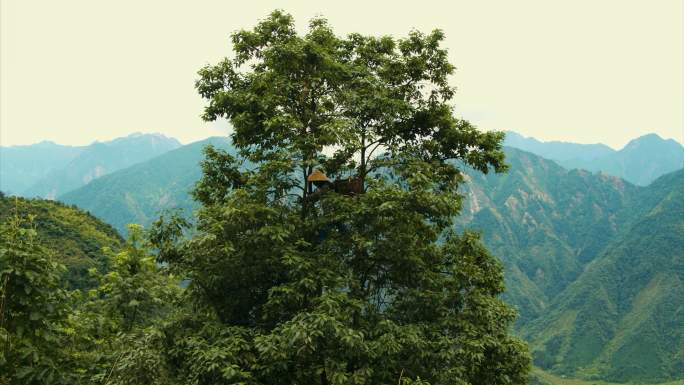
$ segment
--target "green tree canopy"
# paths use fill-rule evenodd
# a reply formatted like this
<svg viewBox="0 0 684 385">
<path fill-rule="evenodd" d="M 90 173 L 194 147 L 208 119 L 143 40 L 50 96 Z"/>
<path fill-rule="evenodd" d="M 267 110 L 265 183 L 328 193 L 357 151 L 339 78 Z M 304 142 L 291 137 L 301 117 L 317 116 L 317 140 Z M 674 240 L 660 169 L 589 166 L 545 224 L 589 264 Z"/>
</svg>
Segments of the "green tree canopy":
<svg viewBox="0 0 684 385">
<path fill-rule="evenodd" d="M 277 10 L 251 30 L 233 34 L 234 57 L 200 70 L 196 89 L 209 101 L 203 116 L 207 121 L 226 117 L 234 127 L 232 138 L 241 155 L 237 158 L 210 147 L 194 197 L 202 203 L 193 236 L 182 241 L 183 221 L 160 219 L 150 237 L 159 250 L 159 260 L 187 279 L 188 312 L 168 327 L 170 360 L 179 381 L 197 384 L 387 384 L 418 377 L 433 384 L 525 384 L 530 360 L 523 342 L 507 334 L 516 314 L 498 298 L 504 289 L 501 264 L 484 249 L 475 233 L 455 234 L 451 225 L 461 206 L 459 163 L 484 172 L 505 170 L 501 132 L 481 132 L 466 121 L 455 118 L 451 101 L 454 91 L 447 81 L 454 70 L 440 44 L 444 37 L 441 30 L 426 34 L 415 31 L 401 39 L 353 34 L 343 38 L 335 35 L 324 19 L 312 19 L 305 35 L 297 34 L 291 16 Z M 331 183 L 306 181 L 315 170 L 326 174 Z"/>
<path fill-rule="evenodd" d="M 27 218 L 21 217 L 14 209 L 14 214 L 0 224 L 0 384 L 68 384 L 69 374 L 62 371 L 62 366 L 66 359 L 66 352 L 59 349 L 65 335 L 64 324 L 68 311 L 69 301 L 68 294 L 61 286 L 60 278 L 65 268 L 54 260 L 52 254 L 38 243 L 32 215 Z"/>
<path fill-rule="evenodd" d="M 129 225 L 127 241 L 119 252 L 108 251 L 111 270 L 104 275 L 92 268 L 91 273 L 98 282 L 98 287 L 89 291 L 87 296 L 72 313 L 70 320 L 75 332 L 70 342 L 79 348 L 71 360 L 82 384 L 99 383 L 111 385 L 134 384 L 169 384 L 171 380 L 167 374 L 167 366 L 161 353 L 160 335 L 158 325 L 176 309 L 181 290 L 176 279 L 157 265 L 139 225 Z"/>
</svg>

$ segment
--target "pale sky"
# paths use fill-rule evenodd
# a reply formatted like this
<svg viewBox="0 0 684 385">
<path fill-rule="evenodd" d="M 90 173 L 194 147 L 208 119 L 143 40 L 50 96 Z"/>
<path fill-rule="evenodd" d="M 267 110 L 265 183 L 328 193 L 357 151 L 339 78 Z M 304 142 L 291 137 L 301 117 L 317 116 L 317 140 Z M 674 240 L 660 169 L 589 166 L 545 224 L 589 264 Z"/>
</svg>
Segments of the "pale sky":
<svg viewBox="0 0 684 385">
<path fill-rule="evenodd" d="M 544 140 L 560 140 L 588 143 L 602 142 L 619 149 L 630 139 L 651 132 L 684 142 L 684 9 L 682 0 L 631 0 L 411 1 L 333 1 L 123 0 L 109 1 L 87 0 L 0 0 L 0 145 L 30 144 L 44 140 L 80 145 L 126 135 L 133 132 L 160 132 L 186 143 L 214 135 L 227 135 L 227 124 L 205 123 L 200 118 L 204 102 L 194 90 L 197 69 L 231 55 L 229 35 L 240 28 L 250 28 L 276 7 L 292 13 L 302 31 L 312 16 L 325 15 L 338 35 L 356 32 L 367 34 L 403 36 L 412 28 L 428 32 L 436 27 L 444 30 L 451 61 L 458 69 L 452 83 L 459 88 L 455 100 L 458 115 L 487 130 L 512 130 Z"/>
</svg>

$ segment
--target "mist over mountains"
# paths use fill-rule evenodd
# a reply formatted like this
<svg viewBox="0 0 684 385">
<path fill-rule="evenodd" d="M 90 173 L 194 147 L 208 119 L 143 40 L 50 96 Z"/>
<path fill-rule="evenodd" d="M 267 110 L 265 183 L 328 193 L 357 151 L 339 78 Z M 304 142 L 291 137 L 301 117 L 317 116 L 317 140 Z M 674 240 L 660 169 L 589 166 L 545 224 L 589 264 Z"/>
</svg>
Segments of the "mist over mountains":
<svg viewBox="0 0 684 385">
<path fill-rule="evenodd" d="M 44 141 L 36 144 L 6 147 L 0 147 L 0 191 L 17 195 L 21 195 L 30 187 L 53 171 L 64 168 L 67 164 L 83 151 L 84 146 L 69 146 L 59 145 L 49 141 Z"/>
<path fill-rule="evenodd" d="M 618 152 L 602 144 L 589 145 L 559 142 L 542 142 L 508 132 L 505 149 L 510 172 L 484 175 L 465 169 L 467 183 L 463 184 L 463 209 L 455 228 L 480 230 L 487 247 L 504 262 L 507 290 L 505 297 L 521 313 L 516 330 L 530 342 L 536 365 L 559 374 L 620 381 L 656 381 L 684 377 L 684 249 L 684 149 L 680 144 L 651 134 L 635 139 Z M 216 137 L 182 146 L 176 140 L 163 137 L 141 135 L 84 147 L 71 147 L 45 143 L 29 146 L 2 148 L 2 189 L 7 192 L 22 191 L 24 195 L 48 196 L 82 208 L 122 231 L 127 223 L 151 224 L 164 209 L 181 208 L 188 216 L 197 205 L 188 194 L 201 175 L 202 149 L 208 144 L 236 153 L 227 138 Z M 48 168 L 42 171 L 31 166 L 31 158 Z M 99 175 L 98 166 L 106 170 Z"/>
<path fill-rule="evenodd" d="M 135 134 L 105 142 L 95 142 L 87 146 L 65 146 L 46 141 L 34 145 L 24 146 L 0 147 L 0 191 L 28 197 L 40 197 L 53 199 L 62 194 L 82 186 L 99 177 L 160 155 L 181 145 L 177 140 L 160 134 Z"/>
<path fill-rule="evenodd" d="M 187 215 L 198 205 L 191 199 L 189 192 L 202 175 L 199 164 L 203 157 L 203 148 L 209 145 L 228 150 L 230 146 L 228 138 L 213 137 L 177 148 L 152 159 L 101 177 L 80 188 L 59 196 L 58 199 L 66 203 L 73 204 L 90 211 L 123 232 L 127 223 L 151 224 L 164 209 L 183 209 Z"/>
<path fill-rule="evenodd" d="M 655 134 L 648 134 L 632 140 L 620 150 L 615 150 L 603 144 L 580 144 L 556 141 L 542 142 L 532 138 L 528 138 L 514 132 L 507 132 L 505 145 L 521 149 L 555 161 L 567 169 L 583 169 L 594 172 L 601 172 L 622 178 L 636 185 L 644 186 L 649 184 L 661 175 L 684 168 L 684 147 L 676 141 L 671 139 L 666 140 Z"/>
</svg>

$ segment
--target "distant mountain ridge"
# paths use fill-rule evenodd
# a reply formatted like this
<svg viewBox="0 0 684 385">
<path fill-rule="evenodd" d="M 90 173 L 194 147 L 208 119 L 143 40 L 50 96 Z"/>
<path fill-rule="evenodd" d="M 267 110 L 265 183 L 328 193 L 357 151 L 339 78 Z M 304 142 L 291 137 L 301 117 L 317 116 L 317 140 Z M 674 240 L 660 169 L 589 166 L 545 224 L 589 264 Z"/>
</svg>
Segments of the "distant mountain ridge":
<svg viewBox="0 0 684 385">
<path fill-rule="evenodd" d="M 621 177 L 637 185 L 646 186 L 662 175 L 684 168 L 684 146 L 671 139 L 666 140 L 655 134 L 648 134 L 631 141 L 622 149 L 612 154 L 594 159 L 573 159 L 560 163 L 567 168 L 581 168 L 595 172 L 599 171 Z"/>
<path fill-rule="evenodd" d="M 51 172 L 66 166 L 72 160 L 82 152 L 85 146 L 66 146 L 47 141 L 43 141 L 37 144 L 5 147 L 0 147 L 0 191 L 18 195 L 46 176 Z"/>
<path fill-rule="evenodd" d="M 82 186 L 99 177 L 134 164 L 145 161 L 170 150 L 177 148 L 181 145 L 177 140 L 160 134 L 144 134 L 136 133 L 125 137 L 103 142 L 95 142 L 88 146 L 77 147 L 63 146 L 48 142 L 42 142 L 35 145 L 27 146 L 4 147 L 0 149 L 0 156 L 2 156 L 2 165 L 0 169 L 0 177 L 3 191 L 28 197 L 39 197 L 53 199 L 62 194 Z"/>
<path fill-rule="evenodd" d="M 177 148 L 152 159 L 102 177 L 78 189 L 69 192 L 57 198 L 63 202 L 76 205 L 91 212 L 111 224 L 121 232 L 128 223 L 139 223 L 147 226 L 158 217 L 159 213 L 166 209 L 182 208 L 188 213 L 197 206 L 188 193 L 201 176 L 200 163 L 203 159 L 203 147 L 210 145 L 226 150 L 230 150 L 230 140 L 222 137 L 213 137 Z"/>
<path fill-rule="evenodd" d="M 555 161 L 567 169 L 583 169 L 594 172 L 601 172 L 622 178 L 636 185 L 645 186 L 662 175 L 684 168 L 684 147 L 675 140 L 662 138 L 656 134 L 648 134 L 632 140 L 624 147 L 617 151 L 602 144 L 581 144 L 555 141 L 543 142 L 509 131 L 506 136 L 505 145 L 521 149 Z"/>
<path fill-rule="evenodd" d="M 593 159 L 609 155 L 617 151 L 604 144 L 580 144 L 571 142 L 557 141 L 540 141 L 534 138 L 524 136 L 512 131 L 507 131 L 504 145 L 526 151 L 554 161 L 566 161 L 574 159 Z"/>
</svg>

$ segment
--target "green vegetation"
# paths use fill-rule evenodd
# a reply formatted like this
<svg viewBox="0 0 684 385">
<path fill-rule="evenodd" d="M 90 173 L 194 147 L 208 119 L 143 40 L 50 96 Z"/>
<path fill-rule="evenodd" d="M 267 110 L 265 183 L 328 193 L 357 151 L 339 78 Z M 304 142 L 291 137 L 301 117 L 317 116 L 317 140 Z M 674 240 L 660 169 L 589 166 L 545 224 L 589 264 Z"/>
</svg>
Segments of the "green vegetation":
<svg viewBox="0 0 684 385">
<path fill-rule="evenodd" d="M 567 171 L 553 162 L 519 150 L 508 148 L 505 155 L 511 170 L 506 174 L 481 175 L 476 171 L 467 171 L 468 182 L 460 186 L 464 196 L 462 213 L 457 220 L 458 231 L 468 228 L 482 232 L 484 244 L 504 262 L 507 292 L 502 297 L 519 309 L 520 316 L 517 326 L 521 331 L 538 318 L 547 316 L 548 309 L 557 306 L 564 294 L 592 263 L 614 244 L 620 243 L 627 232 L 661 202 L 667 193 L 678 186 L 669 175 L 649 188 L 642 188 L 612 177 L 575 170 Z M 97 207 L 107 207 L 107 202 L 124 201 L 113 194 L 119 184 L 138 192 L 140 205 L 150 204 L 144 197 L 144 188 L 136 190 L 136 186 L 145 186 L 146 181 L 155 181 L 155 171 L 163 168 L 164 164 L 174 165 L 171 170 L 183 170 L 182 175 L 201 175 L 199 165 L 183 169 L 179 150 L 170 153 L 156 165 L 139 165 L 147 177 L 136 176 L 136 172 L 126 175 L 137 183 L 126 184 L 123 171 L 101 179 L 100 191 L 113 193 L 109 200 L 94 199 L 91 205 L 97 214 Z M 549 368 L 564 356 L 548 353 L 563 346 L 563 339 L 550 340 L 543 353 L 537 353 L 537 364 Z M 639 361 L 646 355 L 657 360 L 653 367 L 659 368 L 662 362 L 670 361 L 669 357 L 636 349 L 636 353 L 618 349 L 606 354 L 612 357 L 631 356 L 628 360 Z M 551 331 L 573 329 L 577 321 L 572 311 L 568 311 L 546 327 Z M 593 349 L 603 349 L 606 340 L 586 338 L 575 341 L 572 350 L 580 352 L 587 350 L 599 340 L 599 345 Z M 641 298 L 651 298 L 647 293 L 657 294 L 671 278 L 665 277 L 655 281 Z M 589 313 L 610 318 L 605 302 L 596 302 Z M 587 291 L 577 298 L 577 302 L 589 302 L 599 299 L 602 293 Z M 584 374 L 574 371 L 575 363 L 558 372 L 571 377 Z M 193 162 L 197 162 L 202 145 L 187 149 Z M 189 191 L 195 180 L 186 179 L 184 188 L 175 190 Z M 660 378 L 660 368 L 642 377 Z M 648 240 L 633 232 L 634 243 Z M 607 376 L 607 372 L 587 373 L 595 378 Z M 673 270 L 672 262 L 662 264 L 662 270 Z M 222 141 L 215 145 L 236 153 Z M 674 332 L 680 328 L 672 323 L 665 326 Z M 179 202 L 189 202 L 190 198 L 178 196 Z M 634 258 L 648 258 L 649 253 L 644 252 Z M 170 175 L 168 180 L 180 180 L 181 176 Z M 92 190 L 87 196 L 98 197 Z M 163 186 L 162 182 L 156 181 L 154 186 Z M 645 325 L 655 325 L 652 319 Z M 675 305 L 682 301 L 673 298 Z M 666 250 L 672 244 L 664 244 Z M 118 208 L 110 211 L 116 214 Z"/>
<path fill-rule="evenodd" d="M 71 288 L 82 288 L 89 285 L 88 269 L 94 268 L 104 272 L 108 258 L 101 252 L 105 247 L 116 249 L 121 246 L 122 240 L 118 233 L 109 225 L 74 207 L 70 207 L 58 202 L 39 199 L 28 199 L 17 197 L 0 196 L 0 223 L 10 221 L 16 214 L 21 218 L 34 217 L 33 224 L 38 234 L 35 241 L 55 255 L 59 263 L 67 267 L 66 280 Z"/>
<path fill-rule="evenodd" d="M 626 383 L 609 382 L 598 380 L 586 380 L 575 378 L 570 378 L 566 376 L 559 376 L 542 370 L 538 368 L 535 368 L 532 373 L 532 378 L 531 385 L 623 385 Z M 658 382 L 658 385 L 684 385 L 684 380 L 674 380 L 676 381 Z M 639 385 L 639 382 L 635 383 Z"/>
<path fill-rule="evenodd" d="M 119 253 L 109 252 L 111 270 L 103 275 L 93 268 L 91 274 L 96 282 L 96 288 L 89 291 L 85 297 L 81 291 L 66 291 L 61 283 L 64 266 L 57 262 L 52 252 L 37 242 L 38 231 L 32 214 L 24 218 L 15 213 L 4 221 L 0 228 L 0 384 L 45 385 L 62 384 L 123 383 L 154 384 L 153 377 L 157 375 L 146 353 L 150 346 L 149 326 L 167 316 L 180 293 L 178 281 L 159 271 L 154 259 L 142 240 L 140 230 L 133 227 L 129 240 Z M 130 365 L 131 359 L 145 366 Z"/>
<path fill-rule="evenodd" d="M 505 155 L 511 170 L 504 174 L 481 175 L 476 171 L 467 170 L 468 183 L 461 184 L 461 193 L 465 196 L 462 213 L 457 220 L 458 231 L 468 228 L 482 232 L 484 244 L 504 263 L 507 290 L 503 298 L 517 308 L 520 314 L 517 326 L 521 331 L 538 318 L 547 316 L 548 309 L 557 306 L 564 294 L 592 263 L 614 244 L 620 243 L 636 222 L 644 218 L 670 191 L 678 186 L 670 176 L 648 188 L 634 186 L 617 178 L 577 170 L 567 171 L 553 162 L 519 150 L 508 148 Z M 154 213 L 165 207 L 154 208 L 153 200 L 146 200 L 147 183 L 153 183 L 151 190 L 164 188 L 164 179 L 174 188 L 163 191 L 189 191 L 202 171 L 198 163 L 203 142 L 167 153 L 159 159 L 136 166 L 136 172 L 122 171 L 102 178 L 92 184 L 92 191 L 84 187 L 78 201 L 71 201 L 80 205 L 87 200 L 94 213 L 110 220 L 120 211 L 130 213 L 118 220 L 121 225 L 135 217 L 120 202 L 124 202 L 122 185 L 135 197 L 136 207 L 148 207 L 145 212 Z M 563 346 L 563 339 L 549 340 L 545 353 L 537 353 L 537 364 L 550 369 L 562 356 L 548 353 Z M 655 368 L 670 359 L 662 354 L 641 353 L 618 349 L 606 354 L 612 357 L 631 356 L 630 360 L 639 361 L 646 355 L 656 359 Z M 568 311 L 547 327 L 550 331 L 575 329 L 575 312 Z M 586 338 L 573 343 L 573 351 L 589 350 L 597 341 L 602 341 L 596 349 L 602 349 L 606 341 Z M 671 278 L 663 277 L 653 283 L 641 298 L 647 299 L 661 291 Z M 179 207 L 198 208 L 197 203 L 180 194 L 168 201 L 186 202 Z M 603 294 L 587 291 L 575 300 L 586 302 L 597 300 Z M 610 310 L 604 302 L 597 302 L 591 311 L 598 317 Z M 235 149 L 223 140 L 212 142 L 215 146 L 236 154 Z M 584 374 L 574 371 L 572 364 L 559 372 L 571 377 Z M 633 232 L 633 242 L 644 242 L 648 239 Z M 680 328 L 672 323 L 657 328 L 665 327 L 674 332 Z M 107 207 L 108 202 L 113 202 L 109 214 L 97 212 Z M 595 378 L 607 376 L 606 372 L 587 373 Z M 182 159 L 191 159 L 193 166 L 184 168 Z M 672 262 L 662 264 L 662 270 L 673 270 Z M 653 375 L 660 379 L 660 368 L 641 378 Z M 165 175 L 168 169 L 168 179 L 154 177 L 158 174 Z M 647 252 L 634 258 L 650 258 Z M 96 199 L 100 192 L 109 199 Z M 154 214 L 144 216 L 149 224 Z M 656 325 L 651 319 L 645 325 Z M 673 298 L 675 305 L 682 301 Z M 672 246 L 664 243 L 664 250 Z M 127 179 L 137 181 L 128 184 Z"/>
<path fill-rule="evenodd" d="M 161 347 L 164 336 L 158 328 L 174 314 L 182 293 L 178 280 L 159 267 L 139 225 L 130 225 L 128 240 L 120 252 L 109 252 L 111 270 L 106 275 L 93 272 L 99 287 L 88 292 L 87 297 L 77 303 L 67 321 L 71 328 L 67 339 L 73 348 L 69 358 L 71 369 L 68 373 L 73 383 L 140 384 L 169 384 L 165 375 L 168 365 L 160 361 L 158 351 Z"/>
<path fill-rule="evenodd" d="M 524 333 L 532 343 L 536 365 L 556 372 L 588 378 L 604 378 L 620 382 L 631 381 L 665 381 L 684 377 L 684 314 L 681 309 L 684 296 L 684 184 L 684 170 L 662 177 L 637 195 L 633 201 L 634 205 L 625 209 L 631 215 L 636 212 L 644 214 L 635 219 L 631 227 L 611 244 L 602 255 L 589 265 L 579 278 L 551 304 L 545 315 L 524 328 Z"/>
<path fill-rule="evenodd" d="M 464 213 L 458 220 L 458 227 L 483 231 L 483 241 L 506 265 L 508 292 L 505 297 L 520 310 L 521 316 L 520 324 L 524 324 L 544 313 L 548 303 L 578 277 L 584 269 L 613 239 L 622 230 L 623 222 L 616 217 L 639 189 L 617 178 L 575 170 L 567 171 L 553 162 L 523 151 L 507 148 L 506 154 L 511 170 L 504 175 L 481 175 L 469 173 L 470 183 L 464 185 Z"/>
<path fill-rule="evenodd" d="M 574 378 L 569 378 L 564 375 L 560 376 L 535 368 L 532 373 L 532 378 L 531 385 L 619 385 L 619 383 L 614 383 L 602 381 L 598 380 L 590 381 Z"/>
<path fill-rule="evenodd" d="M 0 230 L 0 342 L 0 384 L 27 384 L 62 383 L 63 356 L 58 348 L 63 331 L 60 321 L 65 318 L 68 310 L 68 295 L 60 286 L 60 277 L 63 267 L 53 260 L 48 250 L 36 242 L 36 232 L 34 224 L 30 222 L 34 216 L 28 216 L 28 226 L 22 226 L 23 218 L 16 214 L 3 221 Z"/>
</svg>

